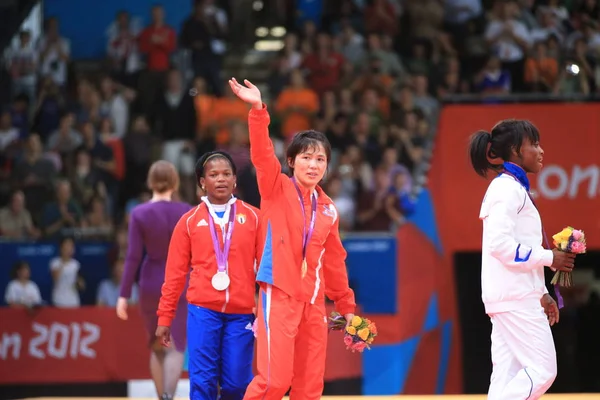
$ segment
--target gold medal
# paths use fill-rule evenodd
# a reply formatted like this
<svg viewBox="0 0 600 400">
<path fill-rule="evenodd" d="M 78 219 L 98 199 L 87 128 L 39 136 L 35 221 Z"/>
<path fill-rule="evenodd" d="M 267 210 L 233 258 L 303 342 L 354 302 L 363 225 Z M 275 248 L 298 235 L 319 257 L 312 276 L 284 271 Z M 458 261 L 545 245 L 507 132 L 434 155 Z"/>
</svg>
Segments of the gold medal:
<svg viewBox="0 0 600 400">
<path fill-rule="evenodd" d="M 306 258 L 304 258 L 302 264 L 301 272 L 301 276 L 303 279 L 306 275 L 307 271 L 307 263 Z"/>
</svg>

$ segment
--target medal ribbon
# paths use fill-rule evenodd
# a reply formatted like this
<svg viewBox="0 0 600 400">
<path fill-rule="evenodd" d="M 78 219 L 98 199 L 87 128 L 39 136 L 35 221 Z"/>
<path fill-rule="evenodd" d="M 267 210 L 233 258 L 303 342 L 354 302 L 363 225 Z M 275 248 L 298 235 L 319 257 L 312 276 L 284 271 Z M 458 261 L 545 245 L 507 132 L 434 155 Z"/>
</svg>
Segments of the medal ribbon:
<svg viewBox="0 0 600 400">
<path fill-rule="evenodd" d="M 209 212 L 209 226 L 217 261 L 218 272 L 222 273 L 226 271 L 227 261 L 231 243 L 231 239 L 235 221 L 235 213 L 236 209 L 235 198 L 233 198 L 228 204 L 222 220 L 225 220 L 228 216 L 228 224 L 226 228 L 223 224 L 220 224 L 223 232 L 223 251 L 221 248 L 214 221 L 217 217 L 212 205 L 207 199 L 203 199 L 207 205 Z"/>
<path fill-rule="evenodd" d="M 306 229 L 306 212 L 301 192 L 294 178 L 291 179 L 294 185 L 298 194 L 299 199 L 302 211 L 303 219 L 303 244 L 302 251 L 303 261 L 306 260 L 306 251 L 308 243 L 312 236 L 314 229 L 316 221 L 317 202 L 315 195 L 311 196 L 311 218 L 308 231 L 308 233 Z"/>
<path fill-rule="evenodd" d="M 564 306 L 564 300 L 560 292 L 559 288 L 559 284 L 553 284 L 554 291 L 556 296 L 559 309 L 562 309 Z M 545 248 L 551 250 L 549 242 L 542 222 L 541 224 L 541 228 L 544 241 Z M 535 208 L 539 211 L 539 209 L 530 192 L 527 188 L 525 188 L 528 196 Z M 513 177 L 518 182 L 522 184 L 518 178 L 513 174 L 505 170 L 502 172 Z"/>
</svg>

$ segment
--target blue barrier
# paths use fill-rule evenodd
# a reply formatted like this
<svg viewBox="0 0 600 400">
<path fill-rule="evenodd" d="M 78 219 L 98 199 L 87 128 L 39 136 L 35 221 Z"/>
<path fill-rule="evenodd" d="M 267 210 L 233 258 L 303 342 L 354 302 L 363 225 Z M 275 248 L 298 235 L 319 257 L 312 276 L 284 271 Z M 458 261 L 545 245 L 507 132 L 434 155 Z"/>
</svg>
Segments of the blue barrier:
<svg viewBox="0 0 600 400">
<path fill-rule="evenodd" d="M 349 234 L 344 237 L 343 242 L 348 254 L 347 262 L 350 284 L 355 291 L 357 301 L 361 306 L 363 312 L 374 314 L 393 314 L 397 312 L 397 249 L 396 238 L 389 234 Z M 13 264 L 19 260 L 27 261 L 31 268 L 32 280 L 38 284 L 43 299 L 48 302 L 51 298 L 52 280 L 49 268 L 50 261 L 58 254 L 57 244 L 50 242 L 35 243 L 31 242 L 0 242 L 0 255 L 3 266 L 0 270 L 0 290 L 2 294 L 1 304 L 5 305 L 4 298 L 4 290 L 11 278 L 10 273 Z M 112 244 L 99 242 L 77 242 L 75 257 L 81 264 L 81 272 L 86 282 L 86 287 L 82 294 L 82 304 L 90 305 L 95 304 L 97 286 L 101 280 L 109 277 L 109 269 L 107 254 Z"/>
<path fill-rule="evenodd" d="M 151 8 L 153 4 L 161 4 L 165 11 L 165 22 L 179 32 L 184 21 L 191 13 L 192 0 L 178 0 L 151 2 L 144 0 L 129 0 L 125 2 L 117 0 L 90 1 L 72 0 L 53 0 L 43 2 L 43 12 L 44 18 L 57 17 L 60 23 L 60 33 L 71 41 L 71 59 L 80 59 L 104 58 L 106 56 L 107 40 L 106 32 L 109 26 L 115 19 L 116 13 L 121 10 L 128 11 L 132 18 L 140 18 L 144 28 L 151 20 Z"/>
<path fill-rule="evenodd" d="M 348 255 L 346 260 L 349 274 L 350 286 L 354 289 L 357 302 L 361 307 L 362 312 L 372 314 L 395 314 L 397 310 L 397 272 L 398 268 L 397 245 L 397 238 L 391 234 L 383 233 L 376 233 L 360 234 L 354 233 L 344 235 L 343 243 Z"/>
<path fill-rule="evenodd" d="M 11 278 L 10 274 L 14 263 L 20 260 L 28 262 L 31 269 L 31 278 L 39 286 L 42 297 L 46 302 L 51 303 L 52 280 L 49 267 L 51 259 L 58 255 L 58 244 L 53 242 L 1 242 L 0 247 L 0 257 L 2 261 L 2 268 L 0 268 L 0 292 L 2 293 L 1 304 L 6 306 L 4 293 L 7 285 Z M 74 257 L 81 263 L 81 273 L 86 282 L 85 290 L 81 294 L 81 300 L 83 305 L 92 305 L 96 303 L 96 297 L 97 287 L 100 281 L 108 277 L 109 273 L 107 254 L 112 244 L 99 242 L 78 242 L 76 248 Z"/>
</svg>

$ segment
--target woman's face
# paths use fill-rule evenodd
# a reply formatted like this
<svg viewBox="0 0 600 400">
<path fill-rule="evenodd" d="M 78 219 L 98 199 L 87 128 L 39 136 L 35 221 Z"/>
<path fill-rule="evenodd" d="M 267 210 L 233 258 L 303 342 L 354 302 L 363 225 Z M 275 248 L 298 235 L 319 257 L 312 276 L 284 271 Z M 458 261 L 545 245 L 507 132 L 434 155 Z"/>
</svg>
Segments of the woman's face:
<svg viewBox="0 0 600 400">
<path fill-rule="evenodd" d="M 27 265 L 23 265 L 17 272 L 17 278 L 20 280 L 29 280 L 30 278 L 30 267 Z"/>
<path fill-rule="evenodd" d="M 201 185 L 206 193 L 211 203 L 216 204 L 224 204 L 228 202 L 232 195 L 236 182 L 236 177 L 233 172 L 232 166 L 227 159 L 221 157 L 208 160 L 204 168 L 204 175 L 200 180 Z"/>
<path fill-rule="evenodd" d="M 325 149 L 320 142 L 317 146 L 307 148 L 304 152 L 297 154 L 294 160 L 288 160 L 289 165 L 294 168 L 294 176 L 300 184 L 306 188 L 314 188 L 322 179 L 327 169 L 328 161 Z"/>
<path fill-rule="evenodd" d="M 63 241 L 61 248 L 61 255 L 64 257 L 69 258 L 73 256 L 74 254 L 74 242 L 70 239 Z"/>
<path fill-rule="evenodd" d="M 91 166 L 91 160 L 90 155 L 86 152 L 82 151 L 77 154 L 77 156 L 76 163 L 77 167 L 87 167 Z"/>
</svg>

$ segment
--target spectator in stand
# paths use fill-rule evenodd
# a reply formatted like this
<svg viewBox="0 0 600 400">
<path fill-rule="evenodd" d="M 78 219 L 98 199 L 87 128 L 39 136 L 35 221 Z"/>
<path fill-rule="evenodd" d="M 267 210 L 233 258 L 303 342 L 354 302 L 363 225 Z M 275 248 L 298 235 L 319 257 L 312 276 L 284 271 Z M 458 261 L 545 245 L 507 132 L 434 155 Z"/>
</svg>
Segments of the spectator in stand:
<svg viewBox="0 0 600 400">
<path fill-rule="evenodd" d="M 392 227 L 392 223 L 396 219 L 398 212 L 396 205 L 388 200 L 390 196 L 389 189 L 391 185 L 390 174 L 383 168 L 377 168 L 374 173 L 374 187 L 363 191 L 359 196 L 356 209 L 356 225 L 355 229 L 358 231 L 389 231 Z"/>
<path fill-rule="evenodd" d="M 251 165 L 250 160 L 250 154 L 248 136 L 248 125 L 238 122 L 231 123 L 231 136 L 228 144 L 224 146 L 220 146 L 219 149 L 230 155 L 238 171 L 244 171 Z"/>
<path fill-rule="evenodd" d="M 340 221 L 340 231 L 350 231 L 353 229 L 355 220 L 355 210 L 356 206 L 353 198 L 343 193 L 342 189 L 343 187 L 342 181 L 339 177 L 335 176 L 328 180 L 325 190 L 327 194 L 333 201 L 337 210 Z"/>
<path fill-rule="evenodd" d="M 33 281 L 30 278 L 31 273 L 29 265 L 24 261 L 18 261 L 13 267 L 11 273 L 12 279 L 7 286 L 5 292 L 5 300 L 8 305 L 13 308 L 31 308 L 42 304 L 42 299 L 38 285 Z"/>
<path fill-rule="evenodd" d="M 43 143 L 46 143 L 50 134 L 59 128 L 61 116 L 63 114 L 65 103 L 64 99 L 58 87 L 50 77 L 47 77 L 42 80 L 40 92 L 38 98 L 34 101 L 35 107 L 35 113 L 33 130 L 39 133 Z"/>
<path fill-rule="evenodd" d="M 101 141 L 97 134 L 95 127 L 91 122 L 84 122 L 81 128 L 83 138 L 83 142 L 81 148 L 85 150 L 89 153 L 93 165 L 100 181 L 106 190 L 109 198 L 109 207 L 112 212 L 114 206 L 118 193 L 118 183 L 115 176 L 116 170 L 116 164 L 113 152 L 111 148 Z"/>
<path fill-rule="evenodd" d="M 69 182 L 65 180 L 61 180 L 56 185 L 56 201 L 46 204 L 43 211 L 42 220 L 42 228 L 47 238 L 59 238 L 66 233 L 80 227 L 81 220 L 83 215 L 79 204 L 72 198 L 71 191 L 71 186 Z"/>
<path fill-rule="evenodd" d="M 130 199 L 137 197 L 141 192 L 145 190 L 145 183 L 146 175 L 153 161 L 153 149 L 156 140 L 151 134 L 151 130 L 146 118 L 141 115 L 137 115 L 133 120 L 130 132 L 123 139 L 124 155 L 126 164 L 125 169 L 125 177 L 123 181 L 121 193 L 123 198 Z"/>
<path fill-rule="evenodd" d="M 37 239 L 41 233 L 34 226 L 30 212 L 25 207 L 25 194 L 21 191 L 15 191 L 11 197 L 9 206 L 0 209 L 0 236 L 5 239 L 16 240 Z"/>
<path fill-rule="evenodd" d="M 492 55 L 483 69 L 474 80 L 475 88 L 477 91 L 485 96 L 495 97 L 499 95 L 506 95 L 510 93 L 512 84 L 512 76 L 509 71 L 503 69 L 499 58 L 494 55 Z"/>
<path fill-rule="evenodd" d="M 508 0 L 499 7 L 497 16 L 490 21 L 486 28 L 485 37 L 492 50 L 502 64 L 501 69 L 507 71 L 510 76 L 512 90 L 518 92 L 522 92 L 526 90 L 524 83 L 525 59 L 532 45 L 532 37 L 525 25 L 516 18 L 519 10 L 516 0 Z M 506 84 L 497 85 L 506 91 Z"/>
<path fill-rule="evenodd" d="M 548 56 L 548 51 L 546 41 L 539 41 L 534 44 L 532 54 L 526 61 L 525 72 L 525 82 L 531 92 L 543 92 L 547 93 L 552 91 L 556 83 L 558 76 L 558 64 L 556 59 Z"/>
<path fill-rule="evenodd" d="M 75 253 L 75 244 L 71 237 L 62 238 L 59 244 L 59 255 L 50 261 L 50 270 L 54 284 L 52 291 L 52 303 L 55 307 L 66 308 L 75 308 L 80 306 L 80 302 L 79 291 L 85 290 L 85 282 L 80 274 L 80 263 L 73 257 Z"/>
<path fill-rule="evenodd" d="M 26 95 L 22 94 L 14 97 L 12 104 L 10 108 L 12 126 L 19 130 L 19 136 L 21 140 L 26 139 L 29 133 L 30 128 L 31 114 L 32 110 L 29 104 L 34 104 L 35 100 L 33 97 L 30 101 Z"/>
<path fill-rule="evenodd" d="M 226 15 L 210 1 L 206 0 L 195 0 L 194 8 L 192 14 L 184 23 L 179 40 L 182 47 L 191 51 L 191 59 L 194 76 L 202 77 L 207 83 L 214 95 L 218 96 L 222 95 L 222 84 L 220 76 L 222 61 L 222 55 L 225 49 L 224 43 L 221 39 L 226 34 L 227 26 L 227 22 Z"/>
<path fill-rule="evenodd" d="M 163 88 L 167 72 L 170 68 L 170 58 L 176 47 L 176 34 L 175 30 L 164 22 L 164 10 L 162 6 L 155 4 L 152 8 L 152 23 L 141 32 L 138 43 L 140 51 L 146 58 L 146 70 L 142 75 L 139 83 L 141 106 L 145 112 L 149 112 L 155 99 Z"/>
<path fill-rule="evenodd" d="M 173 69 L 168 72 L 166 90 L 156 100 L 153 111 L 153 128 L 163 141 L 162 158 L 176 166 L 181 176 L 185 200 L 191 200 L 195 191 L 194 175 L 195 167 L 195 143 L 197 127 L 197 117 L 193 97 L 188 94 L 180 71 Z"/>
<path fill-rule="evenodd" d="M 120 258 L 112 265 L 110 278 L 101 281 L 98 287 L 96 299 L 96 305 L 112 308 L 116 307 L 117 302 L 119 295 L 119 290 L 124 268 L 124 259 Z M 132 293 L 129 302 L 130 305 L 137 304 L 138 300 L 138 289 L 137 284 L 134 284 L 132 288 Z"/>
<path fill-rule="evenodd" d="M 101 79 L 101 97 L 100 112 L 109 119 L 114 128 L 114 132 L 115 137 L 122 138 L 125 134 L 129 125 L 129 107 L 123 95 L 122 96 L 119 92 L 116 84 L 110 77 L 106 76 Z"/>
<path fill-rule="evenodd" d="M 398 16 L 392 3 L 388 0 L 373 0 L 371 4 L 364 9 L 364 22 L 366 33 L 375 33 L 395 36 L 398 31 Z"/>
<path fill-rule="evenodd" d="M 141 68 L 141 63 L 140 54 L 137 41 L 137 37 L 141 29 L 140 23 L 138 18 L 131 19 L 128 11 L 119 11 L 114 21 L 108 28 L 106 34 L 108 38 L 107 43 L 107 53 L 110 72 L 118 82 L 129 87 L 136 87 L 138 75 Z"/>
<path fill-rule="evenodd" d="M 82 220 L 82 228 L 84 236 L 88 240 L 107 240 L 112 237 L 114 230 L 113 222 L 109 216 L 106 198 L 98 195 L 91 199 L 87 206 L 87 211 Z"/>
<path fill-rule="evenodd" d="M 316 92 L 306 86 L 304 78 L 300 70 L 291 70 L 290 83 L 280 94 L 275 105 L 275 110 L 279 115 L 282 122 L 282 127 L 281 132 L 286 140 L 292 138 L 294 134 L 300 131 L 311 129 L 313 119 L 316 113 L 319 109 L 319 99 Z"/>
<path fill-rule="evenodd" d="M 10 111 L 6 110 L 0 113 L 0 152 L 4 153 L 8 153 L 9 147 L 16 145 L 19 139 L 19 130 L 13 126 L 12 121 L 12 117 Z"/>
<path fill-rule="evenodd" d="M 83 142 L 82 136 L 78 131 L 74 129 L 75 117 L 73 113 L 68 112 L 61 117 L 58 130 L 52 133 L 48 139 L 47 146 L 48 150 L 59 154 L 63 157 L 69 157 Z"/>
<path fill-rule="evenodd" d="M 54 197 L 53 182 L 57 174 L 57 170 L 54 164 L 42 154 L 42 146 L 39 135 L 32 133 L 26 141 L 24 153 L 22 158 L 16 162 L 11 178 L 13 182 L 13 187 L 21 189 L 25 195 L 26 203 L 26 208 L 34 213 L 34 220 L 38 219 L 36 213 L 43 207 L 44 203 Z"/>
<path fill-rule="evenodd" d="M 8 50 L 7 59 L 7 66 L 11 74 L 12 80 L 12 90 L 13 96 L 21 94 L 26 94 L 29 104 L 35 104 L 36 93 L 38 58 L 37 52 L 32 44 L 31 37 L 31 32 L 22 30 L 19 34 L 19 45 Z"/>
<path fill-rule="evenodd" d="M 69 180 L 71 182 L 75 200 L 80 204 L 88 204 L 96 193 L 101 192 L 100 186 L 103 185 L 101 177 L 101 171 L 92 163 L 92 159 L 89 151 L 84 148 L 79 148 L 75 155 L 75 165 L 70 169 Z"/>
<path fill-rule="evenodd" d="M 64 37 L 60 36 L 58 19 L 54 18 L 49 18 L 46 22 L 44 35 L 40 38 L 37 46 L 39 54 L 40 75 L 43 77 L 50 77 L 55 84 L 63 90 L 67 82 L 67 70 L 70 59 L 70 41 Z"/>
<path fill-rule="evenodd" d="M 335 52 L 332 46 L 331 37 L 325 33 L 318 33 L 316 50 L 307 55 L 302 64 L 302 68 L 306 70 L 308 75 L 307 78 L 309 85 L 317 94 L 321 95 L 326 91 L 335 89 L 340 78 L 342 67 L 345 61 L 339 53 Z"/>
</svg>

